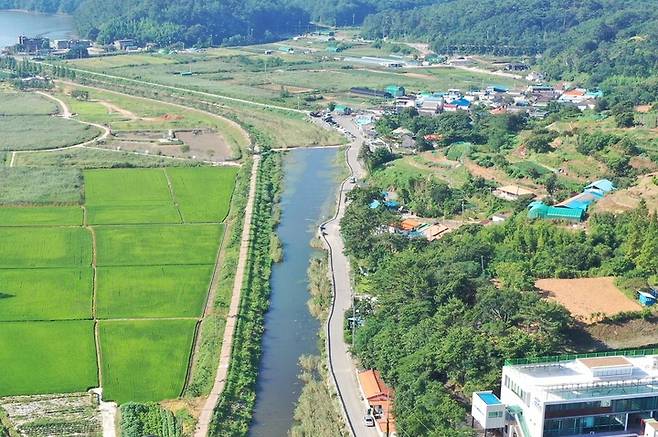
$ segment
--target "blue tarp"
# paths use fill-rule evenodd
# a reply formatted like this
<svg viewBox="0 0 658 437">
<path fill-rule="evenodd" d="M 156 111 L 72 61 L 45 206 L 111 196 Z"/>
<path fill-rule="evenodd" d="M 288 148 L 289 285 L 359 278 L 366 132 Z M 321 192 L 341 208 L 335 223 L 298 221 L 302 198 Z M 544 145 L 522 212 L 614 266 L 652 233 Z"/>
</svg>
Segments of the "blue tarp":
<svg viewBox="0 0 658 437">
<path fill-rule="evenodd" d="M 382 203 L 378 200 L 376 199 L 372 201 L 369 206 L 371 210 L 372 209 L 378 209 L 381 204 Z"/>
<path fill-rule="evenodd" d="M 386 207 L 391 208 L 398 208 L 400 205 L 401 204 L 397 201 L 391 200 L 389 201 L 385 201 L 384 204 Z"/>
<path fill-rule="evenodd" d="M 466 106 L 466 107 L 470 106 L 471 102 L 465 99 L 461 98 L 460 98 L 449 103 L 459 106 Z"/>
</svg>

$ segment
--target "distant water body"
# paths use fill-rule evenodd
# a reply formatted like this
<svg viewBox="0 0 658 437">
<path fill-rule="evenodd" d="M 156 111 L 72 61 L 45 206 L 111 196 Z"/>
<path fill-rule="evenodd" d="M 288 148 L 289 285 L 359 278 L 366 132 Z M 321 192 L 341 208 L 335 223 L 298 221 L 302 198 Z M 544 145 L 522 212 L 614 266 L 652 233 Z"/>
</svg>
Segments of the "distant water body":
<svg viewBox="0 0 658 437">
<path fill-rule="evenodd" d="M 51 39 L 62 39 L 71 37 L 75 34 L 74 29 L 73 18 L 68 15 L 54 15 L 17 11 L 0 10 L 0 48 L 15 44 L 19 35 L 26 35 L 31 37 L 38 36 L 47 37 Z"/>
</svg>

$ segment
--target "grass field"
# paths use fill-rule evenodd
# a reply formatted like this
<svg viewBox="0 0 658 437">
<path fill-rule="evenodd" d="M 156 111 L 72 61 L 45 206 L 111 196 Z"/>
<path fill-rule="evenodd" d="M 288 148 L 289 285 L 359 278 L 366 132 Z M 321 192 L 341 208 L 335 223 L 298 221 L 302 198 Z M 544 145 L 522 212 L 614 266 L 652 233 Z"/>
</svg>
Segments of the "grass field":
<svg viewBox="0 0 658 437">
<path fill-rule="evenodd" d="M 189 223 L 202 222 L 222 222 L 227 215 L 237 172 L 237 168 L 227 168 L 207 167 L 209 168 L 191 169 L 180 168 L 166 170 L 172 184 L 174 194 L 184 221 Z"/>
<path fill-rule="evenodd" d="M 101 133 L 98 128 L 62 118 L 47 116 L 25 116 L 14 116 L 0 117 L 0 131 L 2 135 L 0 139 L 0 150 L 26 150 L 51 149 L 79 144 L 92 139 Z"/>
<path fill-rule="evenodd" d="M 0 208 L 0 227 L 5 226 L 52 226 L 56 225 L 63 226 L 78 226 L 82 225 L 83 219 L 83 209 L 76 206 L 63 206 L 61 207 L 16 207 Z"/>
<path fill-rule="evenodd" d="M 180 317 L 197 317 L 201 315 L 213 269 L 212 265 L 200 266 L 155 266 L 99 268 L 97 274 L 98 287 L 97 294 L 97 314 L 99 318 Z"/>
<path fill-rule="evenodd" d="M 192 320 L 165 320 L 157 321 L 149 320 L 147 321 L 102 321 L 99 326 L 101 349 L 103 360 L 104 399 L 120 402 L 133 401 L 139 402 L 156 401 L 178 397 L 182 390 L 187 368 L 196 321 Z"/>
<path fill-rule="evenodd" d="M 85 202 L 87 206 L 124 206 L 161 205 L 171 203 L 171 196 L 168 188 L 166 175 L 163 169 L 114 169 L 112 170 L 90 170 L 84 172 L 85 184 Z"/>
<path fill-rule="evenodd" d="M 15 161 L 15 167 L 57 167 L 61 169 L 65 169 L 70 167 L 84 169 L 143 167 L 154 167 L 175 166 L 188 167 L 199 166 L 198 162 L 192 160 L 172 159 L 160 156 L 145 156 L 123 151 L 81 148 L 56 151 L 22 153 L 17 155 Z M 0 152 L 0 160 L 3 153 Z"/>
<path fill-rule="evenodd" d="M 223 231 L 223 225 L 217 224 L 197 224 L 193 225 L 149 225 L 115 226 L 100 226 L 96 227 L 98 266 L 177 265 L 204 264 L 214 264 L 218 245 Z"/>
<path fill-rule="evenodd" d="M 91 268 L 77 269 L 0 269 L 0 321 L 41 320 L 90 319 L 92 315 L 92 275 Z"/>
<path fill-rule="evenodd" d="M 81 267 L 90 265 L 92 256 L 92 246 L 90 232 L 80 227 L 47 227 L 21 228 L 1 227 L 0 234 L 0 268 L 68 267 Z"/>
<path fill-rule="evenodd" d="M 0 167 L 0 205 L 35 205 L 58 204 L 79 204 L 82 199 L 82 173 L 76 169 L 46 168 L 14 168 Z"/>
<path fill-rule="evenodd" d="M 79 392 L 98 386 L 93 327 L 93 321 L 59 321 L 57 322 L 0 322 L 0 367 L 2 371 L 0 379 L 0 396 L 27 394 Z"/>
<path fill-rule="evenodd" d="M 20 92 L 4 92 L 0 91 L 0 115 L 6 116 L 25 115 L 49 115 L 57 113 L 59 109 L 57 105 L 52 101 L 44 97 L 34 93 Z"/>
</svg>

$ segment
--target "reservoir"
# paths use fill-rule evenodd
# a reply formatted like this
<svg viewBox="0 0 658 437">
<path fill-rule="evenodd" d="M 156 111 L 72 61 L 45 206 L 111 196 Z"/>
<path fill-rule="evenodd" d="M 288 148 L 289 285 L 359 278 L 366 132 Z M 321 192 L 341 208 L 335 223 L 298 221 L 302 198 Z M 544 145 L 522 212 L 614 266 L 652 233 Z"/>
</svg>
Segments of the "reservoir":
<svg viewBox="0 0 658 437">
<path fill-rule="evenodd" d="M 25 35 L 31 37 L 40 36 L 52 39 L 62 39 L 71 37 L 75 34 L 74 29 L 73 18 L 68 15 L 52 15 L 18 11 L 0 10 L 0 48 L 15 44 L 19 35 Z"/>
<path fill-rule="evenodd" d="M 310 314 L 307 305 L 310 296 L 307 287 L 307 268 L 315 250 L 310 247 L 309 242 L 317 233 L 318 225 L 332 214 L 338 184 L 337 180 L 340 167 L 336 159 L 341 152 L 337 148 L 327 149 L 300 149 L 285 153 L 283 157 L 284 178 L 281 196 L 281 219 L 277 232 L 284 247 L 284 260 L 272 266 L 270 308 L 265 318 L 265 332 L 263 336 L 263 351 L 257 385 L 256 405 L 249 436 L 256 437 L 286 436 L 292 424 L 294 408 L 303 384 L 298 378 L 299 371 L 298 360 L 301 355 L 318 354 L 317 334 L 320 328 L 319 322 Z"/>
</svg>

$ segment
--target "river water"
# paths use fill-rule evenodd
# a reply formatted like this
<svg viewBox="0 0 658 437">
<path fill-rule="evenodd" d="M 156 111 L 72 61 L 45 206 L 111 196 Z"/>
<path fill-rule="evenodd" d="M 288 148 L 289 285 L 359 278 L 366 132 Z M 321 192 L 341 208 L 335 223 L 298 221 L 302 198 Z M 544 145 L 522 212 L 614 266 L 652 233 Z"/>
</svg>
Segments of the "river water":
<svg viewBox="0 0 658 437">
<path fill-rule="evenodd" d="M 24 35 L 32 37 L 39 36 L 47 37 L 53 39 L 62 39 L 74 36 L 74 29 L 73 18 L 68 15 L 54 15 L 33 13 L 18 11 L 14 11 L 0 10 L 0 48 L 15 44 L 19 35 Z"/>
<path fill-rule="evenodd" d="M 284 179 L 281 200 L 281 219 L 277 232 L 284 246 L 284 260 L 273 266 L 271 281 L 271 304 L 265 319 L 265 332 L 263 338 L 263 351 L 257 385 L 257 395 L 254 415 L 249 435 L 253 437 L 285 437 L 292 424 L 294 408 L 303 384 L 298 379 L 299 370 L 298 361 L 300 356 L 306 354 L 318 354 L 317 334 L 320 327 L 319 323 L 308 311 L 307 267 L 314 250 L 308 244 L 316 234 L 318 224 L 332 214 L 334 203 L 339 167 L 336 160 L 338 149 L 299 149 L 285 154 L 283 159 L 284 169 Z"/>
</svg>

